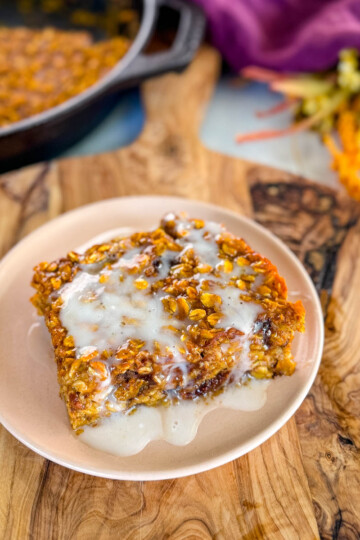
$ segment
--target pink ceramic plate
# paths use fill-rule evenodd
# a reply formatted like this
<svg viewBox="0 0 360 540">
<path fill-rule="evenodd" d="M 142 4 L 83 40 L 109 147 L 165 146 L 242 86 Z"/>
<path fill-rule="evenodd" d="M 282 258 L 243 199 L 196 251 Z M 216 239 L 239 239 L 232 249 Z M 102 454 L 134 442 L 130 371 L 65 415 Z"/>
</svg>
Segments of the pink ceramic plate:
<svg viewBox="0 0 360 540">
<path fill-rule="evenodd" d="M 59 464 L 85 473 L 114 479 L 135 480 L 154 480 L 178 477 L 197 473 L 216 467 L 241 456 L 262 443 L 282 427 L 302 403 L 314 380 L 319 366 L 323 344 L 323 324 L 321 307 L 314 287 L 307 273 L 298 260 L 281 241 L 254 222 L 235 213 L 209 204 L 173 197 L 124 197 L 88 205 L 57 218 L 35 231 L 13 248 L 0 264 L 0 410 L 2 423 L 15 437 L 37 453 Z M 59 397 L 55 364 L 52 358 L 47 331 L 43 328 L 35 341 L 28 337 L 29 329 L 37 319 L 29 299 L 33 292 L 30 285 L 33 266 L 40 261 L 57 258 L 102 232 L 121 227 L 133 227 L 139 230 L 151 229 L 167 211 L 186 211 L 191 216 L 221 222 L 233 233 L 242 237 L 256 250 L 270 259 L 286 279 L 290 300 L 302 299 L 306 310 L 306 333 L 295 338 L 293 350 L 298 367 L 293 377 L 282 377 L 270 383 L 266 405 L 258 411 L 244 412 L 222 409 L 210 412 L 201 423 L 197 436 L 189 445 L 180 447 L 161 441 L 152 442 L 139 454 L 129 457 L 116 457 L 87 446 L 76 437 L 70 429 L 64 405 Z"/>
</svg>

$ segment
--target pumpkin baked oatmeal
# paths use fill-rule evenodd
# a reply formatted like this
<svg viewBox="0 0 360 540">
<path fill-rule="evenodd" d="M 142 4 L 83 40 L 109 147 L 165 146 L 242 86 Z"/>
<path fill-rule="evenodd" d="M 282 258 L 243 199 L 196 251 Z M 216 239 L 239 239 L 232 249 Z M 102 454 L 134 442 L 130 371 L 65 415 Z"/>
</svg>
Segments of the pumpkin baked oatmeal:
<svg viewBox="0 0 360 540">
<path fill-rule="evenodd" d="M 123 57 L 129 49 L 131 42 L 124 37 L 118 36 L 94 43 L 89 31 L 69 31 L 52 28 L 36 29 L 21 27 L 10 28 L 0 27 L 0 127 L 16 122 L 54 107 L 79 94 L 94 84 L 108 73 Z"/>
<path fill-rule="evenodd" d="M 169 214 L 163 218 L 159 227 L 148 232 L 141 232 L 90 247 L 83 253 L 69 252 L 66 257 L 53 262 L 43 262 L 36 266 L 32 286 L 37 290 L 31 301 L 44 318 L 52 339 L 57 365 L 61 396 L 65 399 L 72 429 L 96 423 L 102 417 L 121 410 L 129 411 L 140 405 L 154 406 L 180 400 L 198 399 L 221 391 L 229 384 L 243 384 L 251 378 L 264 379 L 293 373 L 296 366 L 290 350 L 295 331 L 304 331 L 304 309 L 301 302 L 288 303 L 286 283 L 271 262 L 252 250 L 243 239 L 232 235 L 220 224 Z"/>
</svg>

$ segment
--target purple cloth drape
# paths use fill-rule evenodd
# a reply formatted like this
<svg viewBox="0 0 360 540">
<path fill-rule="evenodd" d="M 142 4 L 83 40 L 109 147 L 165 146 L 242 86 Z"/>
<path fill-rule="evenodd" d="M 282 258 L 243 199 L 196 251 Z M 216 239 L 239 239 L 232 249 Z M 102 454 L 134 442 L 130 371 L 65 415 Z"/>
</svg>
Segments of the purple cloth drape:
<svg viewBox="0 0 360 540">
<path fill-rule="evenodd" d="M 320 70 L 333 66 L 336 62 L 339 50 L 345 47 L 354 47 L 360 49 L 360 0 L 191 0 L 202 7 L 208 18 L 208 23 L 211 40 L 236 72 L 245 66 L 253 65 L 288 71 L 313 71 Z"/>
</svg>

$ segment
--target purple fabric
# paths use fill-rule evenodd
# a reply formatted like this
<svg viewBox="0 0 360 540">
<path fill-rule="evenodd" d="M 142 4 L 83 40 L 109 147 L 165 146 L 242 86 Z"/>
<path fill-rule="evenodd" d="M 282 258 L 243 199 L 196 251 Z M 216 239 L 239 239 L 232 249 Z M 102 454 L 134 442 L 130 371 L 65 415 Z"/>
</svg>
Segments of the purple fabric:
<svg viewBox="0 0 360 540">
<path fill-rule="evenodd" d="M 253 65 L 288 71 L 315 71 L 333 66 L 336 62 L 339 50 L 345 47 L 360 48 L 360 0 L 191 0 L 200 5 L 207 14 L 210 34 L 213 43 L 221 52 L 232 67 L 237 71 L 246 66 Z"/>
</svg>

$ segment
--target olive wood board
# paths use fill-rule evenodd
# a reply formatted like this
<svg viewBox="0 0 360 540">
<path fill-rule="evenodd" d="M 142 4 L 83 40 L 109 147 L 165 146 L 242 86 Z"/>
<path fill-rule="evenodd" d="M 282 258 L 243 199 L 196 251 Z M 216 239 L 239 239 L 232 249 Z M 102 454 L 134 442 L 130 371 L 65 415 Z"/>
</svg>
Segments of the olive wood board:
<svg viewBox="0 0 360 540">
<path fill-rule="evenodd" d="M 147 119 L 143 132 L 131 146 L 101 155 L 74 158 L 39 164 L 0 176 L 0 252 L 1 256 L 25 235 L 63 212 L 88 203 L 112 197 L 141 194 L 175 195 L 211 202 L 252 217 L 277 235 L 298 255 L 313 279 L 322 301 L 326 329 L 325 348 L 320 370 L 312 389 L 298 412 L 281 430 L 262 445 L 243 457 L 211 471 L 175 480 L 152 482 L 115 481 L 84 475 L 48 461 L 25 447 L 1 427 L 0 431 L 1 473 L 0 508 L 0 539 L 68 540 L 73 539 L 235 539 L 357 539 L 360 535 L 360 336 L 358 321 L 360 310 L 360 206 L 341 193 L 284 172 L 216 153 L 205 148 L 198 135 L 203 115 L 219 74 L 220 58 L 212 48 L 204 46 L 188 69 L 180 75 L 170 74 L 143 83 L 142 92 Z"/>
</svg>

